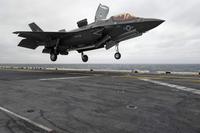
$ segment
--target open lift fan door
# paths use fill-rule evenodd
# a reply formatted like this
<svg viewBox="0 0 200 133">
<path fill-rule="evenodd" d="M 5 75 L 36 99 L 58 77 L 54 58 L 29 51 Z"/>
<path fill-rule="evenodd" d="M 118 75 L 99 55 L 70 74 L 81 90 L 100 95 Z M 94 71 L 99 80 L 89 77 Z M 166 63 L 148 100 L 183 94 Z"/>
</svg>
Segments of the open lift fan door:
<svg viewBox="0 0 200 133">
<path fill-rule="evenodd" d="M 109 12 L 109 7 L 104 5 L 102 5 L 100 4 L 97 9 L 95 17 L 95 21 L 97 21 L 101 20 L 106 19 Z"/>
</svg>

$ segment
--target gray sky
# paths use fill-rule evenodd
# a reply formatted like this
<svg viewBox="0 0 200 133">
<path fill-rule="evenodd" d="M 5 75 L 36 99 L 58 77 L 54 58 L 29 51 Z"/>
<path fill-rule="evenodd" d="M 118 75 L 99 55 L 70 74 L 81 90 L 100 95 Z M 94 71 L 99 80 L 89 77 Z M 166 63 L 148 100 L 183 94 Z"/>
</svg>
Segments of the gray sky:
<svg viewBox="0 0 200 133">
<path fill-rule="evenodd" d="M 169 0 L 165 1 L 157 0 L 88 0 L 85 1 L 81 0 L 8 0 L 0 0 L 0 44 L 1 48 L 0 57 L 0 63 L 52 63 L 49 58 L 49 55 L 40 53 L 44 47 L 40 47 L 35 50 L 25 49 L 17 46 L 21 39 L 14 34 L 12 34 L 13 31 L 26 30 L 30 30 L 27 25 L 34 21 L 44 30 L 49 31 L 56 31 L 64 28 L 67 30 L 71 30 L 77 27 L 76 22 L 87 17 L 89 23 L 93 22 L 95 13 L 100 2 L 110 7 L 109 17 L 115 15 L 126 12 L 129 12 L 139 17 L 158 18 L 166 20 L 166 22 L 151 31 L 147 32 L 143 36 L 129 40 L 120 43 L 120 51 L 123 57 L 119 60 L 114 59 L 115 48 L 108 50 L 103 49 L 86 52 L 89 57 L 88 63 L 136 63 L 134 64 L 143 63 L 191 63 L 200 64 L 200 19 L 199 15 L 200 11 L 200 0 L 191 0 L 187 1 L 177 0 Z M 76 51 L 72 51 L 68 56 L 59 56 L 56 63 L 82 63 L 81 56 Z"/>
</svg>

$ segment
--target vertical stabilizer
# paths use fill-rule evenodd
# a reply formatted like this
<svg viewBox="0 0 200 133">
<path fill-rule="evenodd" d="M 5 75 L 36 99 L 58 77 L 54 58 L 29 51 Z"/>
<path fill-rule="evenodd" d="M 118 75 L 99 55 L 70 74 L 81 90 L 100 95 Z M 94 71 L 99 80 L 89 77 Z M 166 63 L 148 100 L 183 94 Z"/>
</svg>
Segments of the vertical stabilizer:
<svg viewBox="0 0 200 133">
<path fill-rule="evenodd" d="M 33 22 L 34 23 L 30 23 L 29 26 L 33 32 L 43 32 L 43 30 Z"/>
</svg>

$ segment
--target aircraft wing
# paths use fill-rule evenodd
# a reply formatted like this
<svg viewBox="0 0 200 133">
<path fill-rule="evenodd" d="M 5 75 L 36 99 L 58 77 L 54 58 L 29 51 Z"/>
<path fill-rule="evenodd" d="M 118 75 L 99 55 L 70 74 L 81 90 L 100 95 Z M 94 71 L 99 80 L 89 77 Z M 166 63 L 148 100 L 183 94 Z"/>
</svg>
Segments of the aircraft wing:
<svg viewBox="0 0 200 133">
<path fill-rule="evenodd" d="M 13 33 L 18 34 L 19 37 L 21 37 L 37 41 L 43 41 L 41 42 L 46 41 L 52 39 L 60 38 L 73 35 L 75 33 L 73 32 L 39 32 L 23 31 L 18 31 Z"/>
<path fill-rule="evenodd" d="M 18 46 L 27 48 L 34 49 L 38 47 L 39 45 L 43 45 L 46 41 L 65 38 L 69 37 L 68 38 L 78 35 L 83 34 L 89 32 L 95 33 L 94 34 L 95 36 L 96 32 L 100 30 L 101 29 L 103 29 L 103 27 L 97 27 L 95 28 L 82 29 L 78 30 L 69 32 L 45 32 L 39 31 L 40 32 L 35 31 L 37 32 L 27 31 L 18 31 L 14 32 L 14 34 L 18 34 L 19 38 L 20 37 L 26 38 L 24 39 L 20 42 Z"/>
<path fill-rule="evenodd" d="M 97 27 L 95 28 L 82 29 L 78 30 L 69 32 L 40 32 L 24 31 L 18 31 L 14 32 L 14 34 L 18 34 L 19 37 L 21 37 L 34 40 L 37 41 L 46 41 L 50 39 L 54 40 L 52 39 L 63 38 L 73 36 L 79 34 L 81 34 L 87 32 L 94 32 L 94 35 L 96 31 L 99 31 L 99 29 L 103 29 L 103 27 Z"/>
</svg>

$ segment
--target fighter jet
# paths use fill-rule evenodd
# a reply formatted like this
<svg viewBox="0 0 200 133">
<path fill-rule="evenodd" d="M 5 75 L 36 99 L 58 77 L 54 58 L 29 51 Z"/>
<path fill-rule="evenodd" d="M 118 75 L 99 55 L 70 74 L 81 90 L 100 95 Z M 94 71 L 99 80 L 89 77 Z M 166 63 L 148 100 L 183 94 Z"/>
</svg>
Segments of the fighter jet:
<svg viewBox="0 0 200 133">
<path fill-rule="evenodd" d="M 70 31 L 61 30 L 57 32 L 45 32 L 38 26 L 34 23 L 28 24 L 32 31 L 19 31 L 13 32 L 23 38 L 18 46 L 27 48 L 31 49 L 35 49 L 40 46 L 44 46 L 42 53 L 50 54 L 51 61 L 56 61 L 58 55 L 68 55 L 69 52 L 74 50 L 81 54 L 82 59 L 83 63 L 88 61 L 88 56 L 84 52 L 86 51 L 104 48 L 107 50 L 115 46 L 116 48 L 116 52 L 114 55 L 115 59 L 120 59 L 121 55 L 119 51 L 119 43 L 126 40 L 140 36 L 144 33 L 156 27 L 165 21 L 160 19 L 145 18 L 137 17 L 128 13 L 124 13 L 116 16 L 113 16 L 108 19 L 106 19 L 109 11 L 109 7 L 104 5 L 100 4 L 97 9 L 95 17 L 95 22 L 88 24 L 87 19 L 82 20 L 77 22 L 78 28 Z"/>
</svg>

